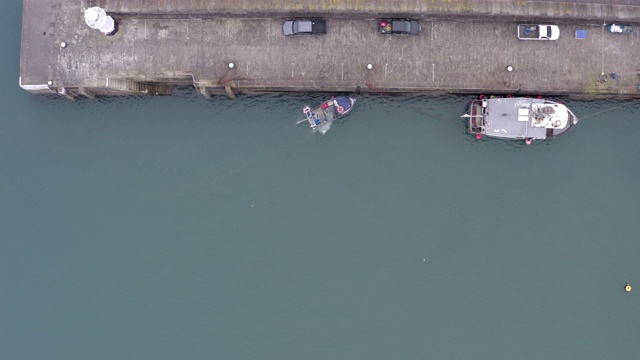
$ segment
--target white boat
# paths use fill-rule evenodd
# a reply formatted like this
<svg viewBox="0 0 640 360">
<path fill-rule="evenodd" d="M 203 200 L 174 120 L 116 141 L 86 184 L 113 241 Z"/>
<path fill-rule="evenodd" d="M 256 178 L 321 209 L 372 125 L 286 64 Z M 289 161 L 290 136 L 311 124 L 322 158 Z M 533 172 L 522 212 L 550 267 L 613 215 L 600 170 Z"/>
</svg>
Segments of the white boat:
<svg viewBox="0 0 640 360">
<path fill-rule="evenodd" d="M 539 98 L 509 97 L 502 98 L 482 98 L 471 101 L 466 114 L 462 116 L 469 118 L 468 131 L 480 138 L 484 135 L 490 137 L 510 139 L 524 139 L 528 145 L 535 139 L 544 139 L 560 135 L 578 122 L 578 118 L 563 104 Z"/>
</svg>

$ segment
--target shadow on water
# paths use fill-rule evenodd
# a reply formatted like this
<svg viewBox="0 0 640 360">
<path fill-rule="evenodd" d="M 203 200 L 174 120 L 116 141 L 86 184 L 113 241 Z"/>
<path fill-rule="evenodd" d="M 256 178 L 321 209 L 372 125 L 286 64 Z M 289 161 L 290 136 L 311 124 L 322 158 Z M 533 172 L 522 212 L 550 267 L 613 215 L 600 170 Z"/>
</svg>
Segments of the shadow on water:
<svg viewBox="0 0 640 360">
<path fill-rule="evenodd" d="M 279 94 L 241 95 L 234 100 L 222 95 L 214 96 L 209 100 L 205 99 L 191 87 L 175 87 L 172 96 L 161 97 L 141 96 L 99 97 L 93 100 L 81 97 L 74 102 L 57 95 L 31 96 L 28 100 L 37 107 L 47 108 L 70 116 L 74 114 L 81 117 L 96 111 L 113 114 L 101 119 L 112 120 L 137 112 L 139 118 L 148 115 L 156 118 L 162 115 L 148 109 L 171 109 L 182 108 L 186 116 L 194 116 L 215 121 L 222 114 L 230 113 L 240 115 L 245 114 L 249 115 L 248 122 L 266 122 L 285 127 L 300 120 L 302 116 L 302 108 L 307 105 L 314 106 L 329 98 L 332 94 Z M 426 122 L 425 131 L 442 133 L 452 131 L 472 146 L 487 146 L 522 151 L 528 147 L 521 141 L 490 139 L 477 140 L 466 131 L 467 120 L 460 117 L 465 111 L 468 104 L 475 97 L 454 95 L 436 96 L 417 95 L 401 96 L 382 94 L 354 95 L 358 100 L 353 112 L 332 124 L 339 127 L 354 122 L 364 122 L 369 126 L 376 126 L 376 121 L 383 121 L 390 126 L 399 123 Z M 613 114 L 621 112 L 629 113 L 629 119 L 633 119 L 638 110 L 637 102 L 627 100 L 591 101 L 560 98 L 550 100 L 564 102 L 577 115 L 580 121 L 575 128 L 557 138 L 536 142 L 533 147 L 550 146 L 554 143 L 581 131 L 591 123 L 605 121 Z M 320 132 L 327 133 L 328 128 Z"/>
</svg>

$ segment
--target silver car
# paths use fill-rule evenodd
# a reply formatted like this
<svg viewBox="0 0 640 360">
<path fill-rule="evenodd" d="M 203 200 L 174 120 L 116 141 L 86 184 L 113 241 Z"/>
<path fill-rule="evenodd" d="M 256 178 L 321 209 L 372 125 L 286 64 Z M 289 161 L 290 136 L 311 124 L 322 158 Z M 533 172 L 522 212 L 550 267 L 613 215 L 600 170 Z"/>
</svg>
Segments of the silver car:
<svg viewBox="0 0 640 360">
<path fill-rule="evenodd" d="M 302 34 L 317 35 L 326 34 L 326 21 L 321 19 L 298 19 L 296 20 L 287 20 L 283 25 L 283 31 L 284 35 L 293 35 Z"/>
</svg>

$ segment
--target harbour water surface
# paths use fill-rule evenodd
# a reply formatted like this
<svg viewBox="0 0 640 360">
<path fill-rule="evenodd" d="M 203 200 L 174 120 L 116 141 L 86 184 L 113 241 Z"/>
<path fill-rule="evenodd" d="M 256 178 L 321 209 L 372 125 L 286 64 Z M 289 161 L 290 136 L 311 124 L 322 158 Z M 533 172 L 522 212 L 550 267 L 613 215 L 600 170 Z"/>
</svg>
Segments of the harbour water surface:
<svg viewBox="0 0 640 360">
<path fill-rule="evenodd" d="M 12 5 L 3 16 L 1 81 L 0 156 L 0 344 L 5 359 L 594 359 L 636 359 L 640 357 L 640 222 L 639 102 L 562 100 L 583 120 L 565 136 L 528 147 L 519 142 L 476 140 L 466 134 L 461 116 L 470 97 L 417 97 L 361 96 L 354 112 L 323 135 L 295 125 L 304 105 L 322 102 L 324 95 L 270 95 L 206 100 L 190 89 L 179 89 L 174 97 L 134 97 L 71 101 L 59 97 L 31 96 L 17 86 L 21 6 Z M 622 289 L 627 281 L 636 288 L 629 294 Z"/>
</svg>

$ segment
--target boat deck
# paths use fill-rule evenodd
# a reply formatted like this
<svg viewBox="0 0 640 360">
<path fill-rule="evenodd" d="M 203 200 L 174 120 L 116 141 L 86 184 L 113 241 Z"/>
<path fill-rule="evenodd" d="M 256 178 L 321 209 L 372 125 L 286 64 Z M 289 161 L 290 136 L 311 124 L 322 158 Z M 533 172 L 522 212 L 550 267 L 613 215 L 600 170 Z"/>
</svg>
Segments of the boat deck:
<svg viewBox="0 0 640 360">
<path fill-rule="evenodd" d="M 488 99 L 474 100 L 469 104 L 468 113 L 464 116 L 469 117 L 469 132 L 475 134 L 481 134 L 493 137 L 513 139 L 544 139 L 562 134 L 578 121 L 565 105 L 556 102 L 535 98 L 517 97 L 493 98 Z"/>
<path fill-rule="evenodd" d="M 309 116 L 313 119 L 308 121 L 312 127 L 320 124 L 334 121 L 336 118 L 334 112 L 333 106 L 329 106 L 325 108 L 319 106 L 309 110 Z"/>
</svg>

